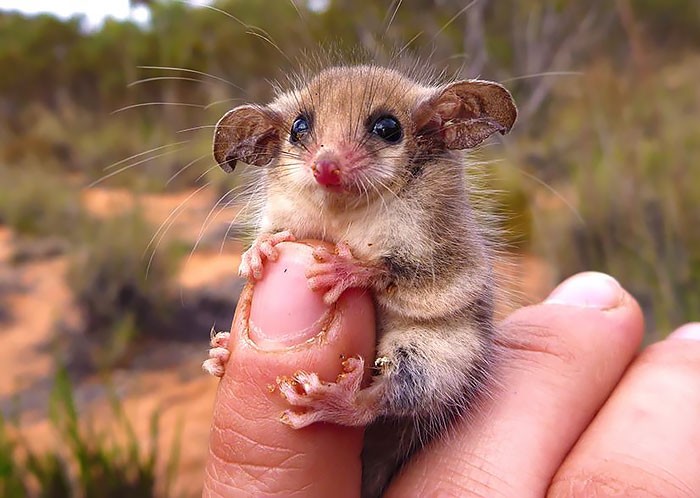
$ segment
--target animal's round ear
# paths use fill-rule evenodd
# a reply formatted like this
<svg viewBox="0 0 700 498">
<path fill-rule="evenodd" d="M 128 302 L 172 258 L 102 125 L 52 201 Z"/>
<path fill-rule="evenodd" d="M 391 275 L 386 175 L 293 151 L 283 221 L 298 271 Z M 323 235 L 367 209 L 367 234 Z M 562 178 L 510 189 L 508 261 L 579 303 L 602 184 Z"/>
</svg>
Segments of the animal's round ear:
<svg viewBox="0 0 700 498">
<path fill-rule="evenodd" d="M 496 83 L 478 80 L 468 80 L 455 82 L 439 89 L 435 94 L 418 106 L 414 113 L 417 137 L 431 147 L 441 147 L 449 149 L 465 149 L 475 147 L 496 132 L 504 134 L 510 131 L 517 117 L 517 110 L 511 95 L 504 87 Z"/>
<path fill-rule="evenodd" d="M 214 158 L 221 168 L 228 173 L 232 172 L 238 160 L 244 163 L 261 166 L 269 163 L 279 154 L 279 133 L 281 120 L 276 113 L 265 107 L 249 105 L 243 105 L 230 110 L 220 119 L 215 128 L 213 148 Z"/>
</svg>

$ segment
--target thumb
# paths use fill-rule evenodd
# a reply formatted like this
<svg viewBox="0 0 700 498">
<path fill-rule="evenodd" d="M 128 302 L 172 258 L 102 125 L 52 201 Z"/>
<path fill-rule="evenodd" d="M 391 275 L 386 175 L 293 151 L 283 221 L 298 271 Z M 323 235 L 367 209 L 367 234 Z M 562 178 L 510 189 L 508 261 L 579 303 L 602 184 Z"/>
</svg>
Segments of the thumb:
<svg viewBox="0 0 700 498">
<path fill-rule="evenodd" d="M 333 381 L 341 371 L 341 357 L 357 355 L 374 358 L 374 311 L 370 294 L 354 289 L 344 293 L 335 305 L 329 307 L 324 304 L 320 294 L 312 292 L 307 285 L 304 273 L 313 260 L 311 245 L 302 243 L 283 243 L 278 245 L 279 259 L 265 264 L 265 277 L 253 286 L 249 284 L 242 292 L 233 322 L 229 344 L 231 355 L 220 383 L 214 408 L 203 496 L 257 496 L 264 495 L 316 497 L 335 496 L 359 496 L 363 428 L 343 427 L 330 424 L 315 424 L 297 431 L 281 422 L 281 414 L 289 407 L 273 387 L 278 376 L 289 376 L 299 370 L 317 372 L 322 380 Z"/>
</svg>

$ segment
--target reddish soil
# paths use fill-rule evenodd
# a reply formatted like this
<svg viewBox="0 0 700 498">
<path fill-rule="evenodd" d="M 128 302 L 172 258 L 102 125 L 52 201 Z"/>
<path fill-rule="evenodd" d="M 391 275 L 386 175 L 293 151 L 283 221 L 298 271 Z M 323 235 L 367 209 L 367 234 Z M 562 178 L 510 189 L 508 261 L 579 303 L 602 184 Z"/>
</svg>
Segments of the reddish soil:
<svg viewBox="0 0 700 498">
<path fill-rule="evenodd" d="M 206 354 L 209 330 L 201 330 L 202 343 L 185 345 L 156 343 L 144 347 L 154 349 L 140 352 L 145 357 L 170 354 L 177 348 L 181 361 L 168 367 L 155 369 L 132 368 L 115 371 L 111 378 L 139 435 L 147 442 L 149 415 L 157 408 L 163 409 L 160 443 L 165 456 L 179 423 L 183 423 L 181 462 L 177 490 L 180 496 L 199 496 L 207 447 L 210 415 L 218 382 L 201 372 L 200 365 Z M 68 262 L 65 256 L 13 265 L 9 261 L 13 244 L 12 234 L 0 226 L 0 276 L 16 280 L 22 289 L 7 297 L 12 317 L 7 323 L 0 322 L 0 363 L 4 375 L 0 376 L 0 399 L 9 399 L 16 393 L 28 389 L 38 389 L 42 397 L 49 391 L 54 365 L 51 343 L 62 340 L 54 325 L 56 318 L 71 319 L 71 295 L 63 279 Z M 84 193 L 83 202 L 95 215 L 106 216 L 123 211 L 138 203 L 142 204 L 152 221 L 159 224 L 175 209 L 184 203 L 184 207 L 172 231 L 194 242 L 200 235 L 200 228 L 214 200 L 210 192 L 195 196 L 186 202 L 190 192 L 175 195 L 145 196 L 136 200 L 126 191 L 102 189 L 94 189 Z M 505 313 L 515 305 L 539 300 L 551 287 L 551 276 L 546 265 L 528 254 L 510 257 L 499 270 L 510 282 L 501 312 Z M 229 244 L 221 254 L 218 250 L 198 250 L 186 259 L 179 276 L 179 283 L 184 288 L 212 286 L 223 276 L 235 274 L 239 260 L 240 244 Z M 52 433 L 44 410 L 35 409 L 24 416 L 24 428 L 38 446 L 51 444 Z M 108 404 L 103 393 L 80 405 L 85 413 L 93 413 L 93 420 L 110 420 Z M 86 378 L 77 387 L 78 393 L 100 392 L 102 381 L 97 378 Z M 220 230 L 231 216 L 231 210 L 213 217 L 212 230 Z"/>
</svg>

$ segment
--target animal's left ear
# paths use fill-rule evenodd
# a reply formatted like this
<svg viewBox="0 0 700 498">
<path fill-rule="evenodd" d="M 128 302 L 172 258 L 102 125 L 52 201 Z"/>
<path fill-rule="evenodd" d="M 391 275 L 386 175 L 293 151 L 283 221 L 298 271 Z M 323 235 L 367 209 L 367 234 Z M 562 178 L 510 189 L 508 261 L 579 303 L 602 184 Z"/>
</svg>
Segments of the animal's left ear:
<svg viewBox="0 0 700 498">
<path fill-rule="evenodd" d="M 431 148 L 464 149 L 475 147 L 496 132 L 504 134 L 511 130 L 517 116 L 517 111 L 511 95 L 503 86 L 492 82 L 477 80 L 469 80 L 455 82 L 439 89 L 434 96 L 419 105 L 413 114 L 417 138 Z"/>
</svg>

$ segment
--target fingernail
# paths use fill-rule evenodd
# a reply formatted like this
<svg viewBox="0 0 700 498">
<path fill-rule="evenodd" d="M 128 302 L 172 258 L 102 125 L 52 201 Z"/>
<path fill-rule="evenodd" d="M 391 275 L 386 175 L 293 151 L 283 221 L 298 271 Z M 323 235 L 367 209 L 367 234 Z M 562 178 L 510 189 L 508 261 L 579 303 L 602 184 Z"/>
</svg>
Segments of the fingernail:
<svg viewBox="0 0 700 498">
<path fill-rule="evenodd" d="M 313 260 L 311 248 L 305 244 L 293 243 L 282 243 L 277 246 L 280 252 L 278 261 L 266 261 L 263 278 L 255 284 L 251 304 L 248 326 L 249 338 L 260 348 L 266 350 L 282 350 L 302 344 L 312 339 L 322 331 L 329 309 L 323 301 L 320 293 L 315 293 L 309 289 L 305 275 L 306 270 Z"/>
<path fill-rule="evenodd" d="M 700 340 L 700 322 L 696 322 L 692 323 L 689 323 L 682 326 L 677 329 L 668 336 L 669 339 L 679 339 L 696 340 Z"/>
<path fill-rule="evenodd" d="M 571 277 L 559 285 L 544 302 L 550 304 L 561 304 L 589 308 L 595 308 L 605 310 L 617 307 L 622 301 L 624 293 L 619 283 L 612 277 L 606 274 L 595 272 L 586 272 Z"/>
</svg>

